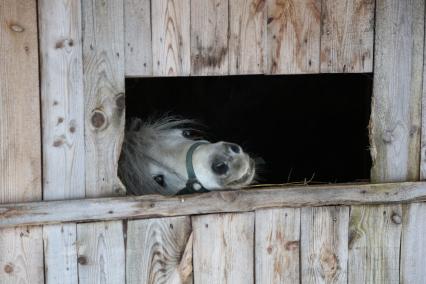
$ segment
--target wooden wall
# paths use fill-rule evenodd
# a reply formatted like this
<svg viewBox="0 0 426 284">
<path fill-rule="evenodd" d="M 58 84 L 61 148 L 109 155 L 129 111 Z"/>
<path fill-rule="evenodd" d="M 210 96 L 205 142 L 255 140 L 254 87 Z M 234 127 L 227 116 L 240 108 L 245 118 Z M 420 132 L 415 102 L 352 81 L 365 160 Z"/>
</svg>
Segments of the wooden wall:
<svg viewBox="0 0 426 284">
<path fill-rule="evenodd" d="M 424 179 L 426 146 L 424 136 L 425 114 L 424 61 L 425 5 L 423 0 L 83 0 L 0 0 L 0 203 L 123 195 L 125 190 L 116 175 L 117 162 L 123 137 L 125 96 L 124 77 L 255 74 L 284 74 L 348 72 L 374 72 L 374 90 L 370 130 L 373 165 L 372 182 L 413 181 Z M 313 282 L 326 283 L 425 283 L 423 237 L 426 231 L 426 207 L 422 203 L 409 205 L 343 206 L 268 209 L 253 212 L 176 217 L 139 220 L 20 227 L 0 230 L 0 283 L 125 283 L 154 283 L 185 278 L 188 282 L 237 283 L 309 283 Z"/>
</svg>

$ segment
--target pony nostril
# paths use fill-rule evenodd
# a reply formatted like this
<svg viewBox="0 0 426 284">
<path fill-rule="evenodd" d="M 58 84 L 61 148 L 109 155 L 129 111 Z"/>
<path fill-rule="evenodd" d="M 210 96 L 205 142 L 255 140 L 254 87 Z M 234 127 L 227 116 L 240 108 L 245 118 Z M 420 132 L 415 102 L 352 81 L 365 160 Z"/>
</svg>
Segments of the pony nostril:
<svg viewBox="0 0 426 284">
<path fill-rule="evenodd" d="M 216 162 L 212 164 L 212 168 L 213 172 L 219 175 L 223 175 L 227 173 L 229 169 L 229 167 L 226 163 L 222 162 Z"/>
<path fill-rule="evenodd" d="M 240 153 L 241 149 L 240 150 L 240 146 L 237 146 L 239 145 L 229 143 L 228 146 L 232 152 L 236 153 L 236 154 Z"/>
</svg>

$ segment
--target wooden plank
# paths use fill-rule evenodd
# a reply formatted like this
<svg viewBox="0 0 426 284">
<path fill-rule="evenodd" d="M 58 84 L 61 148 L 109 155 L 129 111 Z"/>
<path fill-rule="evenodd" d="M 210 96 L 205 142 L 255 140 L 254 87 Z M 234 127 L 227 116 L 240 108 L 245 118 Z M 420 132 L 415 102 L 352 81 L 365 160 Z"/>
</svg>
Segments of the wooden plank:
<svg viewBox="0 0 426 284">
<path fill-rule="evenodd" d="M 192 217 L 194 237 L 193 252 L 194 280 L 194 284 L 201 283 L 254 283 L 254 212 L 239 214 L 222 214 L 198 216 Z"/>
<path fill-rule="evenodd" d="M 125 283 L 125 252 L 122 222 L 114 222 L 104 222 L 80 224 L 77 225 L 78 253 L 78 261 L 79 283 Z"/>
<path fill-rule="evenodd" d="M 426 236 L 426 204 L 418 203 L 420 204 L 410 204 L 403 207 L 403 222 L 401 243 L 400 272 L 400 279 L 401 283 L 426 283 L 426 275 L 423 270 L 426 266 L 426 261 L 424 257 L 426 254 L 426 248 L 424 245 L 424 236 Z M 420 175 L 420 179 L 422 180 L 426 179 L 426 55 L 426 46 L 423 42 L 423 81 L 422 104 L 422 120 L 421 143 Z M 421 41 L 416 44 L 422 44 L 421 37 L 416 37 L 416 40 Z M 426 31 L 426 26 L 424 22 L 425 30 L 423 37 L 425 37 Z M 420 35 L 420 31 L 416 31 L 415 33 Z"/>
<path fill-rule="evenodd" d="M 332 72 L 343 73 L 372 72 L 373 68 L 374 27 L 374 12 L 375 0 L 322 0 L 321 31 L 321 73 L 328 73 Z"/>
<path fill-rule="evenodd" d="M 124 92 L 124 35 L 123 0 L 110 1 L 93 0 L 89 1 L 82 1 L 83 20 L 83 60 L 84 74 L 85 112 L 86 121 L 85 130 L 86 164 L 86 197 L 108 196 L 122 194 L 126 191 L 117 176 L 117 165 L 124 133 L 124 107 L 125 103 Z"/>
<path fill-rule="evenodd" d="M 190 54 L 190 0 L 157 0 L 152 2 L 152 40 L 153 72 L 154 76 L 189 76 L 191 63 Z"/>
<path fill-rule="evenodd" d="M 376 4 L 374 79 L 370 134 L 373 165 L 370 178 L 375 182 L 409 181 L 419 179 L 421 104 L 421 95 L 424 29 L 424 1 L 418 0 L 407 1 L 389 0 L 378 0 Z M 365 282 L 378 283 L 382 282 L 389 283 L 400 281 L 400 271 L 401 206 L 381 206 L 379 207 L 352 207 L 351 216 L 352 239 L 350 247 L 349 270 L 349 282 L 354 283 Z"/>
<path fill-rule="evenodd" d="M 349 237 L 349 244 L 348 283 L 399 283 L 399 254 L 400 250 L 401 222 L 402 217 L 401 206 L 387 206 L 381 205 L 364 207 L 355 206 L 351 208 L 350 216 Z"/>
<path fill-rule="evenodd" d="M 18 0 L 0 0 L 0 128 L 0 203 L 33 201 L 41 199 L 41 148 L 40 125 L 40 104 L 39 99 L 37 10 L 36 1 Z M 43 266 L 42 231 L 40 227 L 16 228 L 4 229 L 0 231 L 0 283 L 44 283 Z"/>
<path fill-rule="evenodd" d="M 173 283 L 173 280 L 178 271 L 183 253 L 185 249 L 188 239 L 191 233 L 191 222 L 190 217 L 177 217 L 175 218 L 167 218 L 143 220 L 131 221 L 128 222 L 126 254 L 126 277 L 127 283 Z M 188 279 L 189 283 L 192 283 L 192 279 Z"/>
<path fill-rule="evenodd" d="M 80 198 L 85 196 L 85 161 L 84 138 L 84 108 L 82 51 L 81 30 L 81 10 L 80 1 L 63 0 L 51 2 L 46 0 L 40 0 L 38 4 L 38 18 L 40 38 L 40 56 L 43 63 L 40 70 L 41 78 L 41 89 L 43 137 L 43 196 L 44 200 Z M 54 226 L 45 226 L 43 230 L 45 273 L 46 282 L 51 283 L 63 282 L 68 283 L 78 283 L 76 237 L 76 224 L 71 224 Z"/>
<path fill-rule="evenodd" d="M 410 204 L 403 207 L 403 218 L 402 233 L 401 246 L 400 283 L 426 283 L 426 273 L 423 272 L 426 264 L 424 256 L 426 255 L 426 248 L 424 244 L 426 233 L 426 204 L 422 203 L 417 204 Z"/>
<path fill-rule="evenodd" d="M 426 185 L 423 181 L 415 183 L 355 185 L 292 187 L 288 188 L 281 187 L 266 189 L 218 192 L 170 197 L 154 195 L 72 200 L 9 204 L 0 204 L 0 227 L 8 227 L 22 225 L 53 224 L 64 222 L 84 222 L 102 220 L 118 220 L 132 218 L 152 218 L 227 212 L 243 212 L 269 208 L 327 206 L 331 205 L 394 204 L 413 202 L 426 202 Z"/>
<path fill-rule="evenodd" d="M 266 62 L 266 9 L 265 0 L 233 0 L 229 2 L 229 29 L 230 33 L 229 44 L 229 72 L 231 75 L 246 74 L 263 74 Z"/>
<path fill-rule="evenodd" d="M 43 227 L 44 256 L 45 270 L 46 283 L 78 283 L 77 257 L 76 232 L 76 224 L 63 224 L 61 225 L 49 225 Z"/>
<path fill-rule="evenodd" d="M 300 262 L 299 258 L 300 250 L 300 209 L 293 209 L 285 208 L 283 209 L 272 209 L 256 211 L 255 228 L 255 236 L 256 244 L 255 248 L 256 262 L 256 283 L 300 283 Z"/>
<path fill-rule="evenodd" d="M 268 72 L 272 74 L 319 73 L 320 67 L 320 26 L 321 0 L 267 0 L 268 9 L 267 22 L 268 59 Z"/>
<path fill-rule="evenodd" d="M 413 0 L 408 2 L 395 0 L 379 0 L 376 4 L 376 27 L 373 96 L 370 131 L 373 166 L 371 173 L 372 178 L 375 182 L 392 181 L 413 181 L 419 179 L 419 171 L 420 157 L 419 153 L 420 143 L 422 72 L 423 59 L 423 44 L 424 0 Z"/>
<path fill-rule="evenodd" d="M 206 0 L 204 1 L 191 1 L 191 75 L 228 75 L 228 62 L 229 58 L 228 49 L 228 0 Z"/>
<path fill-rule="evenodd" d="M 125 41 L 125 76 L 134 77 L 148 76 L 152 75 L 152 54 L 151 27 L 151 13 L 150 0 L 123 0 L 124 2 Z"/>
<path fill-rule="evenodd" d="M 41 227 L 21 227 L 0 230 L 0 284 L 17 283 L 21 283 L 40 284 L 44 283 L 43 266 L 43 252 L 42 231 Z"/>
<path fill-rule="evenodd" d="M 347 245 L 349 220 L 349 207 L 333 207 L 303 208 L 301 214 L 301 273 L 302 283 L 347 283 L 347 271 L 348 249 Z"/>
</svg>

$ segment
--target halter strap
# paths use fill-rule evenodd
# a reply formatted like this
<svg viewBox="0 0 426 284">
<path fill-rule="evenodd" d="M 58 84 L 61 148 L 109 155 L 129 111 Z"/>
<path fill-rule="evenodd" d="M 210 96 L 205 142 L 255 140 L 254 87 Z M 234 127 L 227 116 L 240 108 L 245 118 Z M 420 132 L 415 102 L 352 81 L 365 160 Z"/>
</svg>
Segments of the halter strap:
<svg viewBox="0 0 426 284">
<path fill-rule="evenodd" d="M 197 147 L 204 144 L 209 144 L 206 142 L 201 142 L 201 141 L 195 143 L 191 145 L 187 152 L 186 157 L 186 169 L 188 177 L 187 184 L 186 182 L 186 187 L 179 191 L 176 195 L 189 194 L 194 193 L 209 192 L 209 190 L 205 189 L 202 185 L 198 180 L 195 173 L 193 165 L 193 154 Z"/>
</svg>

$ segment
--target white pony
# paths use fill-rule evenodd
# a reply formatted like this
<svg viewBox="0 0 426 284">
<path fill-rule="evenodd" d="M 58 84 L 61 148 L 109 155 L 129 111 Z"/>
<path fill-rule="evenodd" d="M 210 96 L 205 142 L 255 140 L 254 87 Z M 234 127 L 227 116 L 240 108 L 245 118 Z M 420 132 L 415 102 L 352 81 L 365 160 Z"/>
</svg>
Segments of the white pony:
<svg viewBox="0 0 426 284">
<path fill-rule="evenodd" d="M 120 158 L 118 172 L 129 193 L 138 195 L 151 194 L 173 195 L 227 189 L 237 189 L 248 185 L 253 181 L 255 174 L 255 162 L 236 144 L 225 142 L 211 143 L 205 140 L 198 140 L 192 135 L 195 123 L 191 120 L 181 120 L 171 117 L 167 117 L 156 121 L 149 121 L 143 122 L 139 119 L 133 119 L 125 134 L 122 153 Z"/>
</svg>

